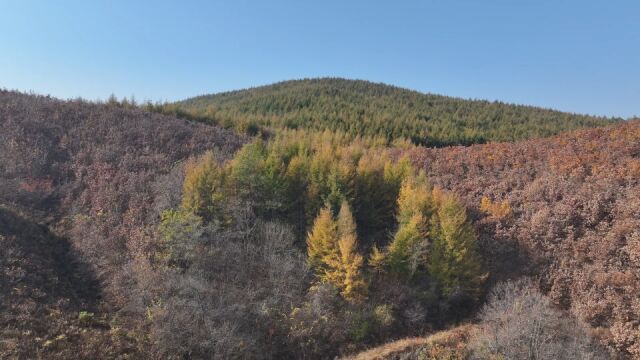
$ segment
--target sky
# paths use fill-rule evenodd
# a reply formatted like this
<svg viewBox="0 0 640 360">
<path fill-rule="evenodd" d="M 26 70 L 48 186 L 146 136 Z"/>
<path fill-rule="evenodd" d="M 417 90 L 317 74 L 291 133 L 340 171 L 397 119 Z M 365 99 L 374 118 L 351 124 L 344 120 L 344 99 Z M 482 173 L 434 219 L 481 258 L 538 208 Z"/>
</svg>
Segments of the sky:
<svg viewBox="0 0 640 360">
<path fill-rule="evenodd" d="M 199 95 L 262 85 L 284 80 L 327 76 L 369 80 L 427 92 L 465 98 L 484 99 L 548 107 L 566 111 L 599 115 L 629 117 L 640 114 L 640 1 L 538 0 L 451 0 L 392 1 L 360 0 L 223 1 L 27 0 L 0 0 L 0 88 L 15 89 L 66 98 L 106 99 L 111 93 L 119 97 L 134 95 L 137 100 L 172 101 Z"/>
</svg>

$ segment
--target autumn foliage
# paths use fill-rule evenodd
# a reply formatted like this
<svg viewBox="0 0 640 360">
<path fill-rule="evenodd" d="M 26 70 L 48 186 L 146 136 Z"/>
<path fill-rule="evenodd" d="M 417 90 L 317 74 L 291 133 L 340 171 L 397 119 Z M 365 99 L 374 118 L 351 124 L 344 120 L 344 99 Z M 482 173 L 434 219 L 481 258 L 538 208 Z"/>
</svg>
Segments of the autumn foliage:
<svg viewBox="0 0 640 360">
<path fill-rule="evenodd" d="M 326 207 L 321 210 L 307 239 L 307 251 L 310 264 L 315 269 L 319 279 L 330 283 L 337 287 L 346 300 L 360 302 L 366 295 L 366 283 L 363 276 L 363 258 L 358 252 L 358 247 L 356 229 L 352 213 L 347 202 L 343 200 L 336 220 L 334 220 L 330 207 Z"/>
<path fill-rule="evenodd" d="M 4 250 L 0 252 L 0 318 L 0 358 L 96 358 L 141 357 L 146 345 L 136 335 L 145 318 L 145 304 L 135 303 L 143 297 L 135 283 L 150 283 L 149 263 L 155 259 L 150 249 L 156 241 L 150 234 L 155 232 L 163 211 L 180 203 L 183 181 L 183 164 L 190 156 L 212 150 L 224 158 L 235 152 L 243 143 L 243 139 L 227 131 L 117 104 L 96 104 L 81 100 L 62 101 L 51 98 L 0 90 L 0 205 L 11 210 L 0 209 L 0 239 Z M 90 326 L 77 320 L 81 311 L 95 314 Z M 162 245 L 163 250 L 186 250 L 181 244 L 167 243 Z M 176 257 L 168 262 L 176 265 L 183 260 Z M 117 315 L 125 312 L 128 320 L 123 321 Z M 179 239 L 178 233 L 167 238 Z"/>
<path fill-rule="evenodd" d="M 533 299 L 537 315 L 512 311 L 511 302 L 491 301 L 479 320 L 510 316 L 520 322 L 542 318 L 554 334 L 590 345 L 589 333 L 623 359 L 640 356 L 640 219 L 640 123 L 636 121 L 599 129 L 581 130 L 546 139 L 445 148 L 424 148 L 394 137 L 416 129 L 375 129 L 387 123 L 377 120 L 371 129 L 294 129 L 289 126 L 259 133 L 261 138 L 249 139 L 218 128 L 144 110 L 129 102 L 90 103 L 82 100 L 67 101 L 0 91 L 0 242 L 5 251 L 0 254 L 0 357 L 23 358 L 323 358 L 347 355 L 403 336 L 419 336 L 472 319 L 485 300 L 486 290 L 501 281 L 526 276 L 534 279 L 526 293 L 512 293 L 518 299 Z M 455 135 L 455 128 L 442 128 L 434 139 L 421 132 L 419 141 L 473 142 L 479 138 Z M 430 346 L 417 349 L 419 355 L 471 354 L 458 346 L 467 336 L 455 336 L 455 348 Z M 214 116 L 225 115 L 220 124 L 233 120 L 233 110 L 207 109 Z M 559 314 L 589 328 L 558 322 Z M 544 127 L 517 137 L 548 132 Z M 504 108 L 477 102 L 481 109 Z M 251 118 L 244 125 L 252 133 Z"/>
<path fill-rule="evenodd" d="M 499 203 L 495 203 L 491 201 L 488 197 L 484 196 L 481 200 L 479 209 L 489 215 L 497 219 L 503 219 L 507 218 L 512 215 L 512 211 L 510 206 L 507 201 L 503 201 Z"/>
<path fill-rule="evenodd" d="M 493 281 L 525 274 L 537 276 L 540 287 L 556 304 L 575 313 L 578 317 L 600 331 L 604 343 L 628 356 L 640 356 L 639 304 L 636 294 L 640 293 L 640 224 L 638 216 L 640 205 L 640 179 L 637 165 L 640 153 L 640 122 L 633 121 L 616 126 L 599 129 L 582 130 L 547 139 L 531 140 L 512 144 L 501 143 L 442 149 L 416 149 L 408 151 L 414 163 L 425 171 L 433 184 L 457 193 L 470 208 L 480 210 L 473 213 L 473 219 L 479 223 L 479 251 L 487 262 Z M 503 221 L 502 204 L 509 204 L 509 221 Z"/>
</svg>

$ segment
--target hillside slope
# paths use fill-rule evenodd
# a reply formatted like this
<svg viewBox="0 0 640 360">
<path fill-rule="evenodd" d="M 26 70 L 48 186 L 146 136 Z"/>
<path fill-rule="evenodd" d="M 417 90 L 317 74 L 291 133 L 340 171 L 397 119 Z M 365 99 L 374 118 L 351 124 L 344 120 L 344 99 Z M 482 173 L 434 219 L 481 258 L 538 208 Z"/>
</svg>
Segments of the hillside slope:
<svg viewBox="0 0 640 360">
<path fill-rule="evenodd" d="M 0 259 L 0 358 L 206 358 L 241 353 L 247 357 L 320 358 L 332 351 L 343 355 L 402 336 L 419 336 L 442 311 L 430 313 L 402 304 L 413 304 L 411 287 L 393 282 L 378 282 L 380 306 L 370 307 L 381 335 L 371 331 L 356 305 L 347 305 L 329 288 L 309 286 L 302 249 L 297 248 L 293 229 L 255 216 L 249 206 L 231 197 L 246 187 L 225 187 L 233 227 L 205 226 L 180 240 L 197 241 L 188 271 L 166 262 L 158 232 L 161 214 L 181 216 L 180 210 L 186 169 L 194 170 L 198 161 L 183 161 L 212 149 L 202 169 L 217 169 L 216 162 L 228 160 L 248 140 L 225 130 L 117 104 L 94 104 L 2 91 L 0 95 L 0 215 Z M 558 305 L 589 323 L 604 343 L 629 358 L 640 356 L 640 201 L 640 121 L 587 130 L 579 130 L 544 139 L 435 149 L 408 146 L 389 150 L 388 161 L 407 155 L 417 168 L 426 170 L 432 184 L 457 193 L 466 204 L 479 236 L 479 249 L 490 275 L 490 283 L 525 275 L 536 278 L 541 289 Z M 262 167 L 259 159 L 270 160 L 257 144 L 245 148 L 231 164 L 245 171 L 244 179 L 252 185 L 272 168 Z M 387 345 L 391 352 L 423 351 L 400 343 Z M 206 183 L 196 189 L 205 197 L 219 189 Z M 269 192 L 260 187 L 248 193 L 254 202 Z M 323 143 L 328 166 L 339 156 Z M 463 332 L 450 338 L 455 349 L 466 340 Z M 187 224 L 200 228 L 197 217 L 186 217 Z M 379 194 L 375 186 L 362 194 Z M 303 191 L 285 192 L 299 198 Z M 397 298 L 397 310 L 387 304 Z M 381 327 L 388 317 L 391 328 Z M 345 345 L 338 352 L 333 344 Z"/>
<path fill-rule="evenodd" d="M 453 191 L 464 199 L 469 207 L 475 209 L 474 217 L 481 234 L 481 251 L 488 262 L 495 281 L 521 275 L 532 275 L 539 278 L 540 286 L 555 303 L 568 309 L 599 330 L 606 343 L 621 352 L 636 358 L 640 356 L 640 229 L 640 121 L 635 121 L 612 127 L 577 131 L 551 138 L 526 141 L 513 144 L 503 143 L 441 149 L 415 149 L 409 153 L 415 164 L 425 170 L 434 184 Z M 501 211 L 497 204 L 507 203 L 511 211 Z"/>
<path fill-rule="evenodd" d="M 135 336 L 125 330 L 135 324 L 134 315 L 127 312 L 126 306 L 136 299 L 131 290 L 138 274 L 135 269 L 143 251 L 150 241 L 149 231 L 159 220 L 159 210 L 173 205 L 172 193 L 179 194 L 182 183 L 181 161 L 210 149 L 223 159 L 236 151 L 245 140 L 225 130 L 134 109 L 76 101 L 66 101 L 0 90 L 0 237 L 0 341 L 0 358 L 111 358 L 132 356 L 139 359 Z"/>
<path fill-rule="evenodd" d="M 472 325 L 463 325 L 449 330 L 436 333 L 425 337 L 407 338 L 388 343 L 362 352 L 355 355 L 343 358 L 343 360 L 399 360 L 420 359 L 424 358 L 433 359 L 464 359 L 469 355 L 465 348 L 467 342 L 470 334 L 474 329 Z"/>
<path fill-rule="evenodd" d="M 492 141 L 508 141 L 547 136 L 578 128 L 600 126 L 610 123 L 610 119 L 567 113 L 534 107 L 475 100 L 468 100 L 418 92 L 387 85 L 364 81 L 335 78 L 322 78 L 288 81 L 265 86 L 192 98 L 176 103 L 180 108 L 209 116 L 224 124 L 247 127 L 251 124 L 271 128 L 304 128 L 318 130 L 337 130 L 360 136 L 381 136 L 388 139 L 407 138 L 417 144 L 433 146 L 480 143 Z"/>
<path fill-rule="evenodd" d="M 3 250 L 0 259 L 0 340 L 0 358 L 30 358 L 55 356 L 63 358 L 74 358 L 78 353 L 95 358 L 99 356 L 113 357 L 118 353 L 123 354 L 131 351 L 126 343 L 116 344 L 107 331 L 109 327 L 103 321 L 88 314 L 98 314 L 101 291 L 91 272 L 82 270 L 84 264 L 73 254 L 68 240 L 54 235 L 45 227 L 36 223 L 24 216 L 0 206 L 0 246 Z M 86 312 L 86 318 L 80 318 L 81 312 Z"/>
</svg>

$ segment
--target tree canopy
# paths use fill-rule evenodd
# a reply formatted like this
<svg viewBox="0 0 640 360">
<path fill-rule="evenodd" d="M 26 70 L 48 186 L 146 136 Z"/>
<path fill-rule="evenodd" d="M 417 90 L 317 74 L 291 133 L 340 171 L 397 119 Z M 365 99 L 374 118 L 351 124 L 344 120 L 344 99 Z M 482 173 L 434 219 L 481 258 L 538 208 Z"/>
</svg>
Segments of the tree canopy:
<svg viewBox="0 0 640 360">
<path fill-rule="evenodd" d="M 461 145 L 500 141 L 510 141 L 547 136 L 578 128 L 608 125 L 615 119 L 569 113 L 541 108 L 480 100 L 469 100 L 419 92 L 388 85 L 365 81 L 336 78 L 317 78 L 282 82 L 265 86 L 210 95 L 199 96 L 165 106 L 164 111 L 212 122 L 253 135 L 261 128 L 265 131 L 281 129 L 300 129 L 341 131 L 352 136 L 366 136 L 381 137 L 389 141 L 396 139 L 407 139 L 416 144 L 430 146 Z"/>
</svg>

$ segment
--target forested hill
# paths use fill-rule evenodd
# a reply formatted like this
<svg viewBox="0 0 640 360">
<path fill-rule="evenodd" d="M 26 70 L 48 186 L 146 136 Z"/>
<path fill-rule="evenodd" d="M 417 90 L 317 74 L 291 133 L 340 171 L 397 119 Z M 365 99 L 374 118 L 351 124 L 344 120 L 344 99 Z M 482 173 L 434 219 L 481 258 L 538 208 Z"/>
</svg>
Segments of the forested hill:
<svg viewBox="0 0 640 360">
<path fill-rule="evenodd" d="M 316 130 L 339 130 L 355 135 L 382 136 L 388 139 L 407 138 L 420 145 L 437 146 L 457 144 L 464 145 L 494 141 L 511 141 L 548 136 L 577 128 L 602 126 L 621 119 L 613 119 L 575 114 L 534 107 L 477 100 L 468 100 L 418 92 L 393 86 L 365 81 L 334 78 L 321 78 L 287 81 L 260 87 L 191 98 L 174 104 L 182 110 L 210 118 L 226 126 L 234 126 L 244 130 L 254 131 L 259 128 L 304 128 Z"/>
<path fill-rule="evenodd" d="M 524 359 L 535 350 L 547 359 L 635 359 L 640 355 L 639 306 L 636 295 L 640 290 L 640 121 L 629 121 L 607 127 L 574 131 L 544 139 L 457 147 L 426 148 L 398 142 L 394 148 L 379 138 L 353 139 L 343 133 L 279 129 L 267 141 L 239 136 L 218 127 L 149 112 L 129 102 L 90 103 L 82 100 L 67 101 L 0 90 L 0 321 L 0 359 L 227 359 L 323 359 L 350 355 L 381 344 L 390 355 L 413 359 L 426 354 L 435 359 L 493 358 Z"/>
</svg>

